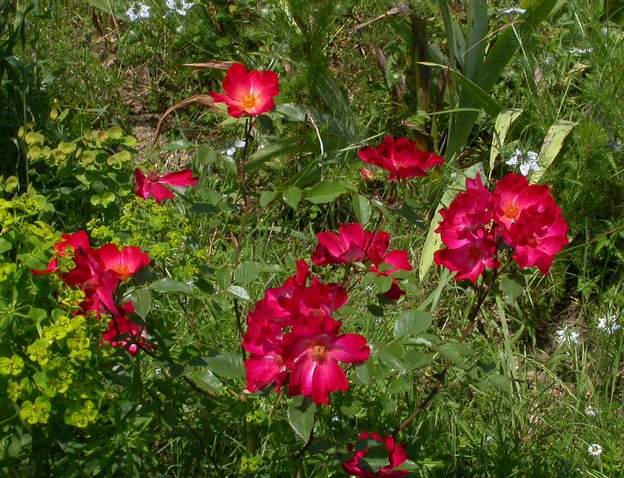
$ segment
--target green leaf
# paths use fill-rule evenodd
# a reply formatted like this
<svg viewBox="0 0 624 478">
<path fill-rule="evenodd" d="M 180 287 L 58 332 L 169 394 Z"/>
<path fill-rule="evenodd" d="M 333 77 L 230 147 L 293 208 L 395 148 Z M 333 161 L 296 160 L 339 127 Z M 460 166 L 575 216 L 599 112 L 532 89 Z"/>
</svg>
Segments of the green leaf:
<svg viewBox="0 0 624 478">
<path fill-rule="evenodd" d="M 431 222 L 422 250 L 419 267 L 419 277 L 422 282 L 432 264 L 434 253 L 441 247 L 441 240 L 439 234 L 435 232 L 442 218 L 439 213 L 440 209 L 448 206 L 459 192 L 465 190 L 465 184 L 466 178 L 475 178 L 477 174 L 480 174 L 482 179 L 485 177 L 482 163 L 476 163 L 463 171 L 451 184 L 444 193 Z"/>
<path fill-rule="evenodd" d="M 511 383 L 510 379 L 503 375 L 494 374 L 496 375 L 490 375 L 487 377 L 487 381 L 496 388 L 503 392 L 509 392 Z"/>
<path fill-rule="evenodd" d="M 209 369 L 219 376 L 227 378 L 245 378 L 245 370 L 242 359 L 239 354 L 231 353 L 233 352 L 222 351 L 203 358 L 203 361 Z"/>
<path fill-rule="evenodd" d="M 501 290 L 505 293 L 505 301 L 509 304 L 511 304 L 523 293 L 524 289 L 522 285 L 508 276 L 506 276 L 501 279 L 499 286 Z"/>
<path fill-rule="evenodd" d="M 407 368 L 402 360 L 404 353 L 404 349 L 400 344 L 396 343 L 392 343 L 387 345 L 382 349 L 380 354 L 380 358 L 384 365 L 386 365 L 389 369 L 398 371 L 403 372 L 407 371 Z"/>
<path fill-rule="evenodd" d="M 11 249 L 12 249 L 12 243 L 9 241 L 5 239 L 0 237 L 0 254 L 1 254 Z"/>
<path fill-rule="evenodd" d="M 165 278 L 156 281 L 152 283 L 149 287 L 153 290 L 160 293 L 175 293 L 192 294 L 192 288 L 186 284 L 176 280 L 172 279 Z"/>
<path fill-rule="evenodd" d="M 380 275 L 375 277 L 373 281 L 376 293 L 378 294 L 382 294 L 389 291 L 392 285 L 393 280 L 391 276 Z"/>
<path fill-rule="evenodd" d="M 538 182 L 552 163 L 559 153 L 563 145 L 564 141 L 571 131 L 576 125 L 576 123 L 564 120 L 560 120 L 549 128 L 539 153 L 538 160 L 540 168 L 538 171 L 533 172 L 530 178 L 530 182 L 534 183 Z"/>
<path fill-rule="evenodd" d="M 314 425 L 314 418 L 316 410 L 316 406 L 312 400 L 309 397 L 297 396 L 290 401 L 287 412 L 287 415 L 289 423 L 295 432 L 301 437 L 304 442 L 308 441 Z"/>
<path fill-rule="evenodd" d="M 150 311 L 152 304 L 152 296 L 150 290 L 146 288 L 141 288 L 133 291 L 132 294 L 132 298 L 135 309 L 136 314 L 145 319 Z"/>
<path fill-rule="evenodd" d="M 241 286 L 231 285 L 226 289 L 230 294 L 239 299 L 244 301 L 248 301 L 250 298 L 250 296 L 247 290 Z"/>
<path fill-rule="evenodd" d="M 466 77 L 474 80 L 478 76 L 484 60 L 487 43 L 488 25 L 488 8 L 486 0 L 470 0 L 468 7 L 468 35 L 465 53 L 463 70 Z"/>
<path fill-rule="evenodd" d="M 462 364 L 466 357 L 470 354 L 471 350 L 470 346 L 468 344 L 456 342 L 448 342 L 438 347 L 438 350 L 446 359 L 451 361 L 458 365 Z"/>
<path fill-rule="evenodd" d="M 339 182 L 329 181 L 321 181 L 309 190 L 306 196 L 306 199 L 314 204 L 328 203 L 334 200 L 338 197 L 347 192 L 347 188 Z"/>
<path fill-rule="evenodd" d="M 354 194 L 352 197 L 352 207 L 355 215 L 357 219 L 362 225 L 366 225 L 369 221 L 371 216 L 371 206 L 368 198 L 360 194 Z"/>
<path fill-rule="evenodd" d="M 393 380 L 388 386 L 388 393 L 393 394 L 398 394 L 406 392 L 410 392 L 412 387 L 411 383 L 405 379 L 400 377 Z"/>
<path fill-rule="evenodd" d="M 193 381 L 200 389 L 213 393 L 220 394 L 223 390 L 223 385 L 219 379 L 214 375 L 212 371 L 207 368 L 201 368 L 195 367 L 192 372 L 185 373 L 186 377 Z"/>
<path fill-rule="evenodd" d="M 433 360 L 433 355 L 429 353 L 424 352 L 410 348 L 411 349 L 406 350 L 403 360 L 405 364 L 409 365 L 409 369 L 412 370 L 419 369 L 428 366 Z"/>
<path fill-rule="evenodd" d="M 282 195 L 284 202 L 294 210 L 296 210 L 302 197 L 302 190 L 296 187 L 291 187 L 283 192 Z"/>
<path fill-rule="evenodd" d="M 275 191 L 263 191 L 260 195 L 259 203 L 261 208 L 264 209 L 276 198 L 278 193 Z"/>
<path fill-rule="evenodd" d="M 403 337 L 409 335 L 414 335 L 422 333 L 430 327 L 433 319 L 431 312 L 414 309 L 413 310 L 409 310 L 402 313 L 400 318 L 396 322 L 394 328 L 394 337 L 397 338 Z"/>
<path fill-rule="evenodd" d="M 523 112 L 521 109 L 510 109 L 500 112 L 496 119 L 490 154 L 489 167 L 490 177 L 494 168 L 496 157 L 500 154 L 502 149 L 505 144 L 507 134 L 510 128 Z"/>
</svg>

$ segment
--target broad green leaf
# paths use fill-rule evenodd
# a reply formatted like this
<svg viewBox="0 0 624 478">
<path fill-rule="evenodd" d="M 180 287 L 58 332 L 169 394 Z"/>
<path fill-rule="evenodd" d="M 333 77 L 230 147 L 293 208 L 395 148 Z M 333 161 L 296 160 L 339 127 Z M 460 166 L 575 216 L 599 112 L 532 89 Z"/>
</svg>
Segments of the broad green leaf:
<svg viewBox="0 0 624 478">
<path fill-rule="evenodd" d="M 352 207 L 355 215 L 357 219 L 362 225 L 366 225 L 369 221 L 371 216 L 371 206 L 368 198 L 360 194 L 354 194 L 352 197 Z"/>
<path fill-rule="evenodd" d="M 152 298 L 150 290 L 146 288 L 142 288 L 132 291 L 132 299 L 135 309 L 136 314 L 145 319 L 149 313 L 151 309 L 152 303 Z"/>
<path fill-rule="evenodd" d="M 524 289 L 522 285 L 508 276 L 504 276 L 500 281 L 499 286 L 501 290 L 505 293 L 505 301 L 509 304 L 511 304 L 523 293 Z"/>
<path fill-rule="evenodd" d="M 522 113 L 522 109 L 509 109 L 501 112 L 496 119 L 490 154 L 489 167 L 490 178 L 494 167 L 496 158 L 501 152 L 502 148 L 505 144 L 507 134 L 512 125 L 519 117 Z"/>
<path fill-rule="evenodd" d="M 331 202 L 343 194 L 347 192 L 347 188 L 342 183 L 331 181 L 321 181 L 309 190 L 305 199 L 314 204 L 319 204 Z"/>
<path fill-rule="evenodd" d="M 458 365 L 462 364 L 465 359 L 471 352 L 470 346 L 464 343 L 454 342 L 448 342 L 438 347 L 438 351 L 447 359 Z"/>
<path fill-rule="evenodd" d="M 402 313 L 400 318 L 396 322 L 394 328 L 394 337 L 397 338 L 403 337 L 409 335 L 414 335 L 423 332 L 428 329 L 431 325 L 433 318 L 431 313 L 426 311 L 414 309 L 413 310 L 409 310 Z"/>
<path fill-rule="evenodd" d="M 477 174 L 480 174 L 482 179 L 485 177 L 482 163 L 477 163 L 465 169 L 445 191 L 433 217 L 422 250 L 419 267 L 419 277 L 422 282 L 433 262 L 434 253 L 441 247 L 441 240 L 439 234 L 435 232 L 442 218 L 439 213 L 440 209 L 447 207 L 455 197 L 458 192 L 465 190 L 465 184 L 466 178 L 475 178 Z"/>
<path fill-rule="evenodd" d="M 219 379 L 214 375 L 212 371 L 207 368 L 199 368 L 197 367 L 192 369 L 193 371 L 184 374 L 185 376 L 195 383 L 200 389 L 210 392 L 218 394 L 223 391 L 223 385 Z"/>
<path fill-rule="evenodd" d="M 485 48 L 487 45 L 488 23 L 488 8 L 486 0 L 469 0 L 468 11 L 468 34 L 465 53 L 463 71 L 467 78 L 474 80 L 478 75 L 484 60 L 485 52 Z"/>
<path fill-rule="evenodd" d="M 172 279 L 165 278 L 156 281 L 152 283 L 149 287 L 153 290 L 160 293 L 175 293 L 192 294 L 192 288 L 186 284 L 176 280 Z"/>
<path fill-rule="evenodd" d="M 405 379 L 400 377 L 393 380 L 388 386 L 388 393 L 393 394 L 398 394 L 406 392 L 410 392 L 412 387 L 411 383 Z"/>
<path fill-rule="evenodd" d="M 382 275 L 375 277 L 373 281 L 376 293 L 378 294 L 382 294 L 390 290 L 393 281 L 391 276 L 385 276 Z"/>
<path fill-rule="evenodd" d="M 403 347 L 397 343 L 391 343 L 382 348 L 380 355 L 380 358 L 384 365 L 386 365 L 389 369 L 398 371 L 403 372 L 407 371 L 407 367 L 405 365 L 402 359 L 405 352 Z"/>
<path fill-rule="evenodd" d="M 261 208 L 264 209 L 276 198 L 278 193 L 275 191 L 263 191 L 260 195 L 259 203 Z"/>
<path fill-rule="evenodd" d="M 245 370 L 242 359 L 239 354 L 231 353 L 233 352 L 222 351 L 203 358 L 203 360 L 207 367 L 216 374 L 221 377 L 232 378 L 245 378 Z"/>
<path fill-rule="evenodd" d="M 282 195 L 284 202 L 294 210 L 296 210 L 302 197 L 302 190 L 296 187 L 291 187 L 283 192 Z"/>
<path fill-rule="evenodd" d="M 292 399 L 289 404 L 287 412 L 288 421 L 295 432 L 301 437 L 304 442 L 308 441 L 314 425 L 314 417 L 316 410 L 316 406 L 312 400 L 308 397 L 304 397 L 300 395 Z"/>
<path fill-rule="evenodd" d="M 250 296 L 247 290 L 241 286 L 231 285 L 226 289 L 230 294 L 239 299 L 244 301 L 248 301 L 250 298 Z"/>
<path fill-rule="evenodd" d="M 530 178 L 531 183 L 535 183 L 539 181 L 545 172 L 552 163 L 559 153 L 563 145 L 564 141 L 576 124 L 572 122 L 564 120 L 560 120 L 551 126 L 548 131 L 541 148 L 538 159 L 540 169 L 532 174 Z"/>
<path fill-rule="evenodd" d="M 406 351 L 403 359 L 404 363 L 408 365 L 410 370 L 418 369 L 429 365 L 433 360 L 433 354 L 424 352 L 410 348 Z"/>
<path fill-rule="evenodd" d="M 12 247 L 12 243 L 9 241 L 5 239 L 0 237 L 0 254 L 1 254 L 11 249 Z"/>
</svg>

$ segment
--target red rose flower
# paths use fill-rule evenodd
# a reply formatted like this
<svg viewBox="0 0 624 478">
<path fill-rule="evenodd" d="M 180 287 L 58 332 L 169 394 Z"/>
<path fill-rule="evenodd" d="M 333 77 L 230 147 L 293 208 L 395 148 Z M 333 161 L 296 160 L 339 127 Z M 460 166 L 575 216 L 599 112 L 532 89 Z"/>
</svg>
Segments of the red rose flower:
<svg viewBox="0 0 624 478">
<path fill-rule="evenodd" d="M 124 246 L 120 251 L 116 244 L 106 244 L 97 249 L 97 256 L 104 269 L 112 272 L 121 280 L 125 280 L 132 276 L 150 263 L 149 255 L 136 246 Z"/>
<path fill-rule="evenodd" d="M 365 432 L 358 435 L 359 444 L 355 447 L 352 445 L 349 447 L 350 451 L 356 450 L 351 459 L 342 464 L 343 469 L 349 474 L 354 476 L 366 478 L 399 478 L 407 475 L 409 471 L 403 470 L 394 470 L 407 460 L 407 454 L 401 445 L 395 442 L 394 438 L 390 436 L 383 438 L 379 434 L 372 432 Z M 375 471 L 370 470 L 369 466 L 365 470 L 360 462 L 370 452 L 370 448 L 366 444 L 366 440 L 376 441 L 386 448 L 388 455 L 388 464 Z"/>
<path fill-rule="evenodd" d="M 229 69 L 223 82 L 224 94 L 214 92 L 210 93 L 216 103 L 224 102 L 227 106 L 229 115 L 236 118 L 243 116 L 258 116 L 272 110 L 275 106 L 274 97 L 279 95 L 278 75 L 271 71 L 247 71 L 246 67 L 239 63 L 235 63 Z"/>
<path fill-rule="evenodd" d="M 375 148 L 368 146 L 358 152 L 359 158 L 363 161 L 377 166 L 390 172 L 389 179 L 392 181 L 414 177 L 425 176 L 430 169 L 444 163 L 444 159 L 431 152 L 427 152 L 420 150 L 416 144 L 404 137 L 397 140 L 390 136 L 386 136 L 381 144 Z"/>
<path fill-rule="evenodd" d="M 371 272 L 383 276 L 391 276 L 396 272 L 400 270 L 411 271 L 412 267 L 409 261 L 409 255 L 407 251 L 403 250 L 396 250 L 388 253 L 383 257 L 379 263 L 374 263 L 371 267 Z M 397 300 L 406 293 L 400 289 L 397 279 L 393 277 L 391 288 L 384 293 L 385 297 L 390 300 Z"/>
<path fill-rule="evenodd" d="M 153 198 L 159 204 L 168 199 L 174 198 L 174 192 L 164 185 L 169 185 L 179 187 L 188 187 L 198 185 L 198 178 L 194 177 L 192 171 L 188 169 L 159 176 L 154 173 L 149 173 L 146 175 L 139 169 L 135 169 L 135 191 L 136 195 L 144 199 Z"/>
<path fill-rule="evenodd" d="M 312 256 L 312 262 L 319 266 L 329 264 L 346 264 L 356 262 L 360 262 L 368 259 L 374 262 L 378 262 L 385 253 L 389 242 L 389 237 L 387 233 L 380 231 L 374 234 L 365 230 L 363 226 L 357 222 L 353 224 L 341 225 L 337 234 L 333 232 L 321 232 L 316 234 L 318 242 L 318 245 Z"/>
</svg>

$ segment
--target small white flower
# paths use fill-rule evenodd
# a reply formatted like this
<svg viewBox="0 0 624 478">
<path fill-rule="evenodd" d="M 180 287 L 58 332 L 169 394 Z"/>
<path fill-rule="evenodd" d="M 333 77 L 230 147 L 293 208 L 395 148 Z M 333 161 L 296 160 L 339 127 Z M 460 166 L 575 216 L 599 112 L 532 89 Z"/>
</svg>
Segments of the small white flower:
<svg viewBox="0 0 624 478">
<path fill-rule="evenodd" d="M 594 417 L 597 416 L 598 412 L 593 406 L 589 405 L 587 405 L 585 409 L 585 415 L 590 417 Z"/>
<path fill-rule="evenodd" d="M 130 7 L 125 13 L 129 20 L 133 22 L 140 18 L 149 18 L 150 14 L 150 6 L 140 3 L 133 3 Z"/>
<path fill-rule="evenodd" d="M 225 152 L 226 156 L 230 157 L 234 155 L 236 150 L 234 149 L 236 148 L 228 148 Z"/>
<path fill-rule="evenodd" d="M 553 65 L 555 62 L 554 58 L 551 56 L 547 56 L 544 60 L 544 65 L 549 66 Z"/>
<path fill-rule="evenodd" d="M 598 444 L 592 444 L 590 445 L 589 445 L 587 450 L 589 455 L 597 457 L 601 455 L 603 451 L 603 448 Z"/>
<path fill-rule="evenodd" d="M 571 55 L 576 56 L 582 56 L 590 54 L 593 52 L 593 48 L 573 48 L 569 51 Z"/>
<path fill-rule="evenodd" d="M 618 322 L 618 317 L 614 314 L 610 315 L 604 315 L 599 318 L 598 323 L 598 329 L 609 334 L 612 334 L 621 328 L 621 326 Z"/>
<path fill-rule="evenodd" d="M 513 166 L 519 165 L 519 169 L 522 175 L 526 176 L 532 171 L 539 171 L 540 167 L 538 163 L 538 153 L 531 151 L 524 152 L 519 149 L 515 149 L 511 156 L 509 160 L 506 161 L 506 165 Z"/>
<path fill-rule="evenodd" d="M 492 445 L 494 443 L 494 439 L 491 435 L 487 435 L 485 441 L 487 445 Z"/>
<path fill-rule="evenodd" d="M 165 0 L 166 6 L 170 11 L 174 11 L 178 14 L 184 16 L 186 15 L 188 10 L 194 6 L 194 2 L 189 2 L 185 0 Z"/>
<path fill-rule="evenodd" d="M 499 10 L 498 13 L 499 16 L 514 15 L 521 15 L 526 13 L 526 10 L 521 8 L 513 7 L 509 7 L 511 8 L 504 8 Z"/>
<path fill-rule="evenodd" d="M 237 140 L 234 145 L 236 148 L 240 149 L 244 148 L 246 144 L 245 140 Z"/>
<path fill-rule="evenodd" d="M 333 416 L 331 419 L 331 421 L 335 423 L 340 422 L 340 418 L 337 416 Z"/>
<path fill-rule="evenodd" d="M 523 152 L 519 149 L 515 149 L 510 158 L 506 163 L 508 165 L 513 166 L 517 165 L 519 161 L 523 156 Z"/>
<path fill-rule="evenodd" d="M 565 328 L 556 331 L 556 338 L 559 344 L 570 343 L 577 343 L 580 336 L 579 332 L 576 331 L 567 327 L 563 327 Z"/>
</svg>

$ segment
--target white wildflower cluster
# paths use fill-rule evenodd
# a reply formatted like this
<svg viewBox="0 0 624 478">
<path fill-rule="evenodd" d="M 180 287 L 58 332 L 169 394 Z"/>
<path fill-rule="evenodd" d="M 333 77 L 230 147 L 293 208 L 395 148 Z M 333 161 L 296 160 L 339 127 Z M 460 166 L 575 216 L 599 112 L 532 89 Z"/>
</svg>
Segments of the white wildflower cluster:
<svg viewBox="0 0 624 478">
<path fill-rule="evenodd" d="M 150 6 L 146 5 L 147 4 L 137 2 L 132 4 L 126 11 L 125 13 L 129 20 L 133 22 L 139 19 L 145 18 L 149 18 L 150 14 Z"/>
<path fill-rule="evenodd" d="M 166 5 L 170 12 L 174 12 L 180 15 L 185 16 L 190 9 L 194 6 L 195 3 L 184 0 L 165 0 Z"/>
<path fill-rule="evenodd" d="M 129 20 L 132 22 L 150 17 L 150 6 L 144 3 L 136 2 L 131 4 L 125 13 Z M 187 0 L 165 0 L 165 4 L 169 14 L 175 13 L 182 16 L 185 16 L 195 3 Z"/>
<path fill-rule="evenodd" d="M 556 331 L 556 339 L 559 344 L 570 343 L 577 343 L 580 336 L 579 332 L 573 329 L 566 326 L 562 329 Z"/>
<path fill-rule="evenodd" d="M 621 328 L 617 315 L 613 314 L 607 315 L 605 314 L 598 319 L 598 324 L 597 326 L 600 331 L 605 332 L 609 334 L 613 334 L 614 333 Z"/>
<path fill-rule="evenodd" d="M 515 166 L 519 165 L 519 169 L 522 175 L 526 176 L 532 171 L 539 171 L 540 167 L 538 163 L 538 153 L 531 151 L 527 151 L 525 152 L 519 149 L 515 149 L 509 160 L 506 161 L 506 164 L 510 166 Z"/>
<path fill-rule="evenodd" d="M 598 412 L 592 405 L 587 405 L 585 409 L 585 415 L 589 417 L 593 417 L 597 416 Z"/>
<path fill-rule="evenodd" d="M 498 16 L 500 17 L 505 16 L 518 15 L 522 15 L 526 13 L 526 10 L 522 8 L 515 7 L 511 7 L 509 8 L 504 8 L 499 10 L 498 12 Z"/>
<path fill-rule="evenodd" d="M 602 454 L 603 450 L 602 446 L 598 444 L 593 444 L 589 445 L 587 450 L 589 455 L 596 457 L 600 456 Z"/>
</svg>

